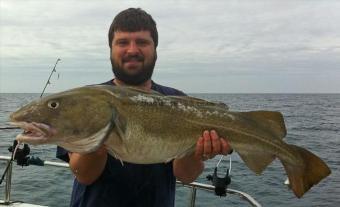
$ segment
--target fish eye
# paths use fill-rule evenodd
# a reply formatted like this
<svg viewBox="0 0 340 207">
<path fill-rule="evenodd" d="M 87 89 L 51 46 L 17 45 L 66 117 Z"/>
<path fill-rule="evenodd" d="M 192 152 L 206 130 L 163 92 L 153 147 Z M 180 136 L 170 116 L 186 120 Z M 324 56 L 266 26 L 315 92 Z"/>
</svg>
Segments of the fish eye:
<svg viewBox="0 0 340 207">
<path fill-rule="evenodd" d="M 49 101 L 48 103 L 48 107 L 54 109 L 58 108 L 59 104 L 59 102 L 55 101 Z"/>
</svg>

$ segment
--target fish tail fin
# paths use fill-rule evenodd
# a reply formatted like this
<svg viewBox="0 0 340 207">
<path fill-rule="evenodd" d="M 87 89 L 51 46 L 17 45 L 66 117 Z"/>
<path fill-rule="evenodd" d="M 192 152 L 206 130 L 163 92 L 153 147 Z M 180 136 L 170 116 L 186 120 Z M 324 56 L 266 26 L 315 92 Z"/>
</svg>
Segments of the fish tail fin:
<svg viewBox="0 0 340 207">
<path fill-rule="evenodd" d="M 289 186 L 298 198 L 302 197 L 304 193 L 308 191 L 312 186 L 320 182 L 324 178 L 328 176 L 331 172 L 331 171 L 324 161 L 323 162 L 320 158 L 309 151 L 300 147 L 293 145 L 289 145 L 290 148 L 294 150 L 297 154 L 302 159 L 305 164 L 293 165 L 283 160 L 281 160 L 284 167 L 288 176 L 289 182 Z"/>
</svg>

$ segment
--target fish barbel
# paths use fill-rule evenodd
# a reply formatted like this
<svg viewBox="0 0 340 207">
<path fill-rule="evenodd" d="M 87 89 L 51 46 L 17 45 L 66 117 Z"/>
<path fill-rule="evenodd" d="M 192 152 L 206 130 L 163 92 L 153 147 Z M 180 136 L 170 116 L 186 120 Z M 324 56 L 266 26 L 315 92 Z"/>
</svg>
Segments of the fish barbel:
<svg viewBox="0 0 340 207">
<path fill-rule="evenodd" d="M 300 197 L 313 186 L 331 173 L 327 165 L 318 157 L 306 149 L 286 143 L 281 139 L 287 135 L 283 117 L 280 112 L 266 111 L 230 112 L 225 104 L 215 103 L 187 96 L 166 96 L 153 91 L 149 92 L 134 88 L 128 87 L 98 85 L 82 87 L 51 95 L 32 102 L 11 114 L 10 118 L 13 125 L 23 128 L 24 132 L 16 137 L 18 141 L 30 144 L 55 144 L 72 152 L 87 153 L 94 151 L 104 144 L 110 154 L 123 161 L 134 163 L 144 164 L 168 162 L 173 159 L 185 156 L 194 152 L 197 140 L 204 130 L 216 130 L 221 137 L 227 137 L 230 145 L 239 155 L 246 165 L 255 173 L 260 174 L 276 157 L 281 161 L 288 176 L 290 186 L 296 196 Z"/>
</svg>

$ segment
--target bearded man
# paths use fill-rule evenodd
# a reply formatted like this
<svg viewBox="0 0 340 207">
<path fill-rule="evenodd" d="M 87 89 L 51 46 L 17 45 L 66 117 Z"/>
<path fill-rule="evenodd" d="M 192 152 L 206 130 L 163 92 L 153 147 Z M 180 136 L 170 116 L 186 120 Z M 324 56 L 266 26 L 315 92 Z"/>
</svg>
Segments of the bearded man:
<svg viewBox="0 0 340 207">
<path fill-rule="evenodd" d="M 136 164 L 124 162 L 124 165 L 118 160 L 108 154 L 104 146 L 103 146 L 96 151 L 88 154 L 82 154 L 67 152 L 65 149 L 58 147 L 57 152 L 57 157 L 68 162 L 75 177 L 70 207 L 92 207 L 96 206 L 103 207 L 109 206 L 128 207 L 138 206 L 153 207 L 174 207 L 176 178 L 185 183 L 189 183 L 195 180 L 202 172 L 204 168 L 204 161 L 212 158 L 218 154 L 228 154 L 231 150 L 228 144 L 224 139 L 220 138 L 215 130 L 207 131 L 202 132 L 202 137 L 197 137 L 197 141 L 195 153 L 182 158 L 175 159 L 167 163 L 153 164 Z M 161 85 L 156 83 L 151 79 L 157 58 L 158 33 L 155 22 L 151 16 L 143 10 L 138 8 L 130 8 L 119 13 L 114 19 L 110 27 L 108 37 L 112 68 L 115 78 L 102 84 L 117 86 L 122 86 L 126 85 L 140 88 L 144 90 L 154 90 L 165 95 L 174 95 L 179 96 L 185 94 L 179 90 Z"/>
</svg>

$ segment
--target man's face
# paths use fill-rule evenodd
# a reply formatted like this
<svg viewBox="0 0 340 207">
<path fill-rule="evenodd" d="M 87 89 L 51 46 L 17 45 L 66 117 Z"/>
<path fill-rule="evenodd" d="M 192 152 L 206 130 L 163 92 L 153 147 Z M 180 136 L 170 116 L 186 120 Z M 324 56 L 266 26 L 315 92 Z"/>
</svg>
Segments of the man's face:
<svg viewBox="0 0 340 207">
<path fill-rule="evenodd" d="M 157 57 L 155 48 L 154 43 L 149 31 L 127 32 L 115 31 L 112 43 L 111 59 L 112 69 L 116 78 L 130 85 L 139 85 L 151 78 Z"/>
</svg>

